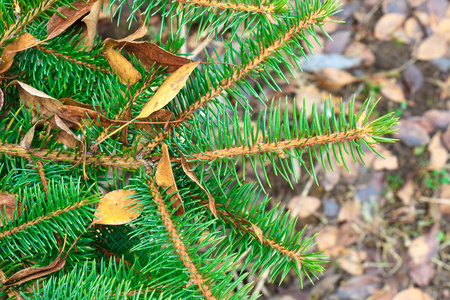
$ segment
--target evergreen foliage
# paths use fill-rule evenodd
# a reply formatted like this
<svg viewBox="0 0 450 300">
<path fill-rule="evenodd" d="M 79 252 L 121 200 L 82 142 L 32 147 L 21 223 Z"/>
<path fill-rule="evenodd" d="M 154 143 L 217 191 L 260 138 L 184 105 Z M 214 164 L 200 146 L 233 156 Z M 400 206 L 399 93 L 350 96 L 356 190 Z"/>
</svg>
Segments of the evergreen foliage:
<svg viewBox="0 0 450 300">
<path fill-rule="evenodd" d="M 105 54 L 109 46 L 97 36 L 89 43 L 85 32 L 76 23 L 53 37 L 47 30 L 47 25 L 58 13 L 56 8 L 76 5 L 67 0 L 1 0 L 0 5 L 0 77 L 0 221 L 0 298 L 39 299 L 255 299 L 257 295 L 251 296 L 252 283 L 246 283 L 247 269 L 254 276 L 270 269 L 270 280 L 280 282 L 293 269 L 301 280 L 312 280 L 323 272 L 324 255 L 313 251 L 314 239 L 295 229 L 296 222 L 282 206 L 271 207 L 264 188 L 270 184 L 266 169 L 268 165 L 279 175 L 291 183 L 294 164 L 299 163 L 315 178 L 314 166 L 318 161 L 326 170 L 333 159 L 346 166 L 345 153 L 351 155 L 355 162 L 363 161 L 365 149 L 374 150 L 375 143 L 395 141 L 385 135 L 392 133 L 397 119 L 388 114 L 375 119 L 370 115 L 377 104 L 367 100 L 358 112 L 354 111 L 354 101 L 337 109 L 328 100 L 322 111 L 314 104 L 311 119 L 304 107 L 297 112 L 294 99 L 267 99 L 261 84 L 279 89 L 276 76 L 287 81 L 285 74 L 292 71 L 305 56 L 301 40 L 312 50 L 307 33 L 316 39 L 316 32 L 340 6 L 335 0 L 277 0 L 272 2 L 263 0 L 162 0 L 110 1 L 105 9 L 117 18 L 127 5 L 131 12 L 128 22 L 140 22 L 146 28 L 151 15 L 158 14 L 162 17 L 161 31 L 154 34 L 153 43 L 175 55 L 187 39 L 182 27 L 199 38 L 208 34 L 224 44 L 225 54 L 206 53 L 207 59 L 192 72 L 184 88 L 159 112 L 166 117 L 135 119 L 170 73 L 164 64 L 146 65 L 136 52 L 115 48 L 140 75 L 136 83 L 124 82 Z M 95 223 L 96 206 L 105 192 L 121 189 L 134 191 L 139 217 L 123 225 L 103 225 Z M 163 164 L 166 145 L 177 189 L 162 185 L 158 178 L 158 166 Z M 12 46 L 26 31 L 39 41 L 17 49 Z M 259 180 L 255 183 L 244 182 L 249 165 Z M 250 99 L 255 97 L 260 100 L 264 108 L 258 111 L 251 106 Z M 171 29 L 167 44 L 160 41 L 166 26 Z M 239 160 L 244 168 L 241 175 L 235 169 Z M 193 173 L 185 170 L 184 159 L 188 161 Z M 14 59 L 10 67 L 5 67 L 12 55 Z M 77 5 L 88 5 L 80 0 Z"/>
</svg>

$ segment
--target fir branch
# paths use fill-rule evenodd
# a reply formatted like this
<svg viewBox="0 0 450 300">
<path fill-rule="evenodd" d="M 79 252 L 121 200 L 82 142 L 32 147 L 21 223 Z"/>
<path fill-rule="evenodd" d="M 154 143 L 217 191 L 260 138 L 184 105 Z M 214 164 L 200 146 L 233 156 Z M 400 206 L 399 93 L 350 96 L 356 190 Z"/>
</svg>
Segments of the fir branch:
<svg viewBox="0 0 450 300">
<path fill-rule="evenodd" d="M 44 191 L 47 199 L 48 199 L 48 191 L 49 193 L 48 186 L 48 182 L 45 173 L 44 167 L 42 162 L 40 161 L 36 161 L 36 167 L 38 171 L 40 179 L 41 179 Z"/>
<path fill-rule="evenodd" d="M 225 3 L 217 1 L 211 0 L 175 0 L 179 3 L 185 5 L 194 4 L 192 5 L 201 6 L 207 8 L 214 8 L 223 10 L 227 10 L 247 12 L 251 13 L 270 14 L 276 14 L 276 4 L 264 5 L 257 6 L 255 5 L 246 5 L 238 3 Z"/>
<path fill-rule="evenodd" d="M 22 19 L 19 23 L 15 24 L 13 24 L 8 28 L 5 30 L 0 41 L 0 48 L 4 44 L 6 40 L 7 40 L 12 37 L 11 36 L 16 34 L 20 32 L 23 28 L 47 10 L 51 8 L 55 3 L 59 1 L 60 0 L 48 0 L 41 3 L 41 7 L 37 7 L 28 12 Z"/>
<path fill-rule="evenodd" d="M 5 238 L 3 237 L 9 236 L 18 232 L 26 229 L 42 222 L 53 218 L 57 216 L 68 212 L 77 209 L 86 205 L 90 203 L 89 202 L 81 201 L 79 202 L 64 208 L 60 209 L 57 210 L 48 215 L 44 216 L 41 217 L 20 225 L 12 228 L 3 232 L 0 232 L 0 239 Z"/>
<path fill-rule="evenodd" d="M 4 143 L 3 145 L 0 145 L 0 153 L 4 153 L 8 155 L 21 157 L 29 159 L 38 158 L 49 161 L 57 161 L 77 164 L 80 157 L 76 154 L 64 151 L 59 152 L 55 150 L 52 152 L 48 150 L 33 149 L 27 150 L 23 149 L 21 146 L 13 144 Z M 138 169 L 142 166 L 148 166 L 150 163 L 143 160 L 136 159 L 129 157 L 125 157 L 102 155 L 87 155 L 86 160 L 86 164 L 99 165 L 109 167 L 115 167 L 129 169 Z"/>
<path fill-rule="evenodd" d="M 272 153 L 276 153 L 281 156 L 285 155 L 284 150 L 295 148 L 309 148 L 320 145 L 327 144 L 332 144 L 349 140 L 363 139 L 369 142 L 369 137 L 370 127 L 367 126 L 362 128 L 349 130 L 346 132 L 339 132 L 294 140 L 288 140 L 277 143 L 258 143 L 248 148 L 244 146 L 205 152 L 191 154 L 191 156 L 199 160 L 205 161 L 209 161 L 221 158 L 233 157 L 247 155 L 263 154 L 268 152 Z"/>
<path fill-rule="evenodd" d="M 304 29 L 313 24 L 319 20 L 323 20 L 326 16 L 326 12 L 319 10 L 319 11 L 309 14 L 307 18 L 298 23 L 294 23 L 285 34 L 285 35 L 268 46 L 264 48 L 260 49 L 260 51 L 253 61 L 245 65 L 235 69 L 233 73 L 228 77 L 223 79 L 220 85 L 208 92 L 208 94 L 203 96 L 199 99 L 187 110 L 181 115 L 176 118 L 176 122 L 170 130 L 174 129 L 179 125 L 194 115 L 195 111 L 206 105 L 242 79 L 252 71 L 256 69 L 269 57 L 275 52 L 279 50 L 290 40 Z M 160 144 L 162 140 L 164 140 L 170 131 L 160 132 L 154 139 L 154 140 L 147 144 L 147 148 L 151 149 Z"/>
<path fill-rule="evenodd" d="M 61 53 L 59 53 L 54 50 L 45 47 L 40 45 L 39 45 L 35 47 L 37 48 L 43 52 L 49 54 L 56 56 L 56 57 L 64 59 L 64 60 L 72 62 L 80 66 L 83 66 L 89 68 L 93 70 L 97 70 L 106 73 L 110 73 L 111 69 L 104 68 L 96 65 L 94 64 L 87 63 L 80 60 Z"/>
<path fill-rule="evenodd" d="M 205 297 L 209 300 L 217 300 L 212 294 L 211 289 L 203 278 L 202 274 L 199 273 L 196 267 L 190 257 L 170 217 L 170 212 L 166 208 L 165 204 L 161 195 L 154 182 L 148 179 L 148 184 L 149 184 L 151 193 L 154 199 L 158 205 L 158 209 L 163 219 L 164 224 L 180 257 L 182 261 L 184 266 L 189 270 L 189 274 L 193 282 L 197 285 L 199 289 Z"/>
</svg>

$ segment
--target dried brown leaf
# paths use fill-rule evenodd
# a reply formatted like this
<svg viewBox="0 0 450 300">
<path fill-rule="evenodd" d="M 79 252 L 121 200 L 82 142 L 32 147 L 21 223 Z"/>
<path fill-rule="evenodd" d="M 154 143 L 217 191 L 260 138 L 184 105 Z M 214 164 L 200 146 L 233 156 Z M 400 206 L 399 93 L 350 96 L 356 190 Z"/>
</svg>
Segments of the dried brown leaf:
<svg viewBox="0 0 450 300">
<path fill-rule="evenodd" d="M 34 137 L 35 130 L 36 124 L 34 124 L 28 131 L 22 139 L 20 143 L 20 145 L 23 149 L 28 150 L 30 149 L 31 143 Z"/>
<path fill-rule="evenodd" d="M 430 162 L 427 168 L 429 170 L 438 170 L 444 168 L 448 159 L 448 152 L 443 145 L 441 141 L 441 132 L 437 132 L 431 140 L 428 146 L 428 150 L 430 153 Z"/>
<path fill-rule="evenodd" d="M 347 249 L 339 259 L 339 263 L 340 267 L 348 273 L 352 275 L 362 275 L 364 272 L 364 268 L 362 264 L 363 262 L 367 257 L 367 253 L 363 251 L 359 251 L 352 249 Z"/>
<path fill-rule="evenodd" d="M 108 47 L 104 49 L 105 57 L 111 67 L 116 73 L 119 77 L 120 81 L 124 84 L 128 84 L 133 85 L 142 78 L 141 73 L 121 54 L 117 51 Z"/>
<path fill-rule="evenodd" d="M 4 94 L 2 89 L 0 89 L 0 110 L 2 109 L 4 102 Z"/>
<path fill-rule="evenodd" d="M 393 155 L 392 152 L 379 145 L 377 149 L 378 152 L 384 156 L 384 158 L 381 157 L 377 155 L 374 160 L 372 164 L 372 166 L 375 171 L 386 170 L 394 170 L 398 169 L 398 160 L 397 156 Z"/>
<path fill-rule="evenodd" d="M 81 41 L 86 48 L 87 46 L 86 50 L 89 51 L 92 49 L 97 29 L 97 26 L 98 20 L 103 2 L 104 1 L 96 1 L 92 7 L 89 14 L 87 15 L 82 19 L 81 20 L 84 24 L 84 25 L 81 37 Z"/>
<path fill-rule="evenodd" d="M 167 187 L 167 194 L 175 194 L 171 198 L 173 208 L 177 209 L 176 214 L 181 215 L 185 213 L 184 205 L 181 196 L 178 191 L 174 177 L 171 165 L 168 149 L 167 145 L 163 143 L 162 146 L 162 157 L 156 169 L 155 180 L 156 178 L 156 183 L 166 190 Z"/>
<path fill-rule="evenodd" d="M 52 17 L 47 26 L 47 39 L 51 39 L 61 34 L 65 30 L 90 11 L 97 0 L 92 0 L 88 2 L 84 0 L 79 0 L 72 3 L 71 4 L 72 7 L 63 6 L 58 8 L 57 10 L 59 13 L 55 12 Z M 64 19 L 61 15 L 65 16 Z"/>
<path fill-rule="evenodd" d="M 402 75 L 405 82 L 409 89 L 409 94 L 413 94 L 418 91 L 423 84 L 424 80 L 422 73 L 419 68 L 418 68 L 414 65 L 409 65 L 404 71 Z"/>
<path fill-rule="evenodd" d="M 12 66 L 16 52 L 19 52 L 35 46 L 43 42 L 41 41 L 30 34 L 26 32 L 23 33 L 13 41 L 6 46 L 2 52 L 0 56 L 0 74 L 5 72 Z"/>
<path fill-rule="evenodd" d="M 188 64 L 184 65 L 168 76 L 153 96 L 145 105 L 141 112 L 136 118 L 137 119 L 145 118 L 149 116 L 156 111 L 162 108 L 170 102 L 179 93 L 181 89 L 185 86 L 186 82 L 190 75 L 200 62 L 193 62 Z"/>
<path fill-rule="evenodd" d="M 443 37 L 440 33 L 435 33 L 428 37 L 420 43 L 416 51 L 413 53 L 414 57 L 420 60 L 425 60 L 427 61 L 436 59 L 441 57 L 445 55 L 447 50 L 447 42 L 444 35 Z"/>
<path fill-rule="evenodd" d="M 142 65 L 149 69 L 155 65 L 157 67 L 167 67 L 166 72 L 174 72 L 179 68 L 191 62 L 190 60 L 184 57 L 176 55 L 165 50 L 157 45 L 156 44 L 144 41 L 136 42 L 135 40 L 144 36 L 147 32 L 147 26 L 141 26 L 136 32 L 120 40 L 116 40 L 109 38 L 104 41 L 105 47 L 109 48 L 110 47 L 124 49 L 130 53 L 134 54 L 140 61 Z"/>
<path fill-rule="evenodd" d="M 302 196 L 297 196 L 292 198 L 288 205 L 288 209 L 292 211 L 294 211 L 299 203 L 300 201 L 300 207 L 298 210 L 298 216 L 301 218 L 306 218 L 310 216 L 315 212 L 318 210 L 321 205 L 321 202 L 319 198 L 311 196 L 301 197 Z"/>
<path fill-rule="evenodd" d="M 95 214 L 96 219 L 93 220 L 93 224 L 115 225 L 125 224 L 130 222 L 139 217 L 141 213 L 136 211 L 138 205 L 138 201 L 132 197 L 137 191 L 119 189 L 108 193 L 100 200 L 98 205 L 97 210 Z"/>
<path fill-rule="evenodd" d="M 406 18 L 406 15 L 397 13 L 389 13 L 382 16 L 378 21 L 375 26 L 374 32 L 374 36 L 379 40 L 388 41 L 392 40 L 394 32 L 401 27 Z"/>
<path fill-rule="evenodd" d="M 402 201 L 405 205 L 409 205 L 411 202 L 412 198 L 414 194 L 414 189 L 415 185 L 413 180 L 412 179 L 408 179 L 405 184 L 398 190 L 396 194 Z"/>
<path fill-rule="evenodd" d="M 428 294 L 417 288 L 408 288 L 398 293 L 394 296 L 392 300 L 433 300 L 435 299 Z"/>
<path fill-rule="evenodd" d="M 260 242 L 263 242 L 263 232 L 260 227 L 259 227 L 255 224 L 251 223 L 251 225 L 257 237 Z"/>
<path fill-rule="evenodd" d="M 174 116 L 172 112 L 169 110 L 163 109 L 161 109 L 157 111 L 151 114 L 151 115 L 142 121 L 146 121 L 144 122 L 135 122 L 135 129 L 140 130 L 138 129 L 142 129 L 148 132 L 151 136 L 155 136 L 155 134 L 157 134 L 161 132 L 160 126 L 151 126 L 153 125 L 149 122 L 162 122 L 162 123 L 158 125 L 165 125 L 162 127 L 165 127 L 167 123 L 167 127 L 166 130 L 170 130 L 173 124 L 169 122 L 174 120 Z"/>
<path fill-rule="evenodd" d="M 391 80 L 387 78 L 380 80 L 381 89 L 380 87 L 380 92 L 382 96 L 392 101 L 396 102 L 400 102 L 405 101 L 405 96 L 402 88 L 395 80 Z"/>
<path fill-rule="evenodd" d="M 191 169 L 192 169 L 190 164 L 186 159 L 183 154 L 180 154 L 180 156 L 182 167 L 184 171 L 188 176 L 193 181 L 207 194 L 209 202 L 209 207 L 213 215 L 217 218 L 217 212 L 215 204 L 215 199 L 207 189 L 207 188 L 202 185 L 200 181 L 196 175 Z"/>
<path fill-rule="evenodd" d="M 341 70 L 334 68 L 325 68 L 316 73 L 316 78 L 321 85 L 326 89 L 335 90 L 339 89 L 349 84 L 354 82 L 361 81 L 361 79 L 356 77 L 352 75 L 347 71 Z"/>
<path fill-rule="evenodd" d="M 101 107 L 79 102 L 70 98 L 61 98 L 58 100 L 66 106 L 72 106 L 79 107 L 87 109 L 94 111 L 101 111 Z"/>
<path fill-rule="evenodd" d="M 2 219 L 7 219 L 5 220 L 11 221 L 16 217 L 21 215 L 22 213 L 22 206 L 20 200 L 19 202 L 18 200 L 16 204 L 16 198 L 14 195 L 2 192 L 0 192 L 0 227 L 4 226 Z"/>
<path fill-rule="evenodd" d="M 82 124 L 89 121 L 88 117 L 98 126 L 100 122 L 103 126 L 107 126 L 113 123 L 113 121 L 107 118 L 101 114 L 93 110 L 86 108 L 77 106 L 67 105 L 63 105 L 58 108 L 60 115 L 65 116 L 70 116 L 71 119 L 77 121 L 77 123 Z"/>
<path fill-rule="evenodd" d="M 55 115 L 55 121 L 56 125 L 70 136 L 74 139 L 79 141 L 82 142 L 81 139 L 72 132 L 64 121 L 57 115 Z"/>
</svg>

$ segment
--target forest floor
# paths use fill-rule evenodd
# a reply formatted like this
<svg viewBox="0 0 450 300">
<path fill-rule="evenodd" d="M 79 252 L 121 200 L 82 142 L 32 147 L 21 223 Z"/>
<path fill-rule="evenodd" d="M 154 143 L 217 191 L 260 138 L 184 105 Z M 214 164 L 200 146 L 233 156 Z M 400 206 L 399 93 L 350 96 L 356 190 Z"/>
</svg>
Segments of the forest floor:
<svg viewBox="0 0 450 300">
<path fill-rule="evenodd" d="M 365 160 L 366 165 L 348 162 L 350 173 L 343 167 L 336 165 L 335 172 L 326 172 L 317 164 L 319 186 L 302 170 L 297 170 L 300 181 L 291 188 L 285 181 L 272 177 L 272 187 L 268 190 L 274 205 L 280 201 L 291 210 L 292 215 L 299 217 L 298 230 L 308 224 L 306 234 L 310 236 L 318 231 L 316 250 L 325 251 L 330 260 L 325 265 L 326 271 L 312 285 L 305 277 L 303 290 L 295 273 L 290 274 L 282 284 L 268 282 L 266 272 L 259 278 L 249 278 L 255 281 L 256 290 L 262 294 L 262 299 L 281 300 L 325 299 L 369 299 L 373 300 L 450 299 L 450 179 L 448 162 L 450 146 L 450 4 L 445 0 L 378 0 L 342 1 L 342 10 L 332 18 L 344 23 L 327 23 L 325 29 L 335 41 L 330 41 L 320 33 L 318 38 L 324 47 L 317 46 L 308 62 L 302 64 L 303 72 L 298 71 L 295 78 L 288 77 L 290 84 L 280 81 L 282 92 L 267 90 L 267 98 L 305 99 L 306 105 L 311 106 L 313 101 L 323 104 L 330 95 L 334 104 L 342 98 L 348 103 L 355 96 L 357 108 L 368 97 L 381 98 L 374 115 L 392 112 L 400 118 L 396 144 L 378 145 L 377 150 L 385 156 L 386 161 L 369 152 Z M 220 54 L 220 45 L 213 40 L 205 38 L 196 41 L 194 35 L 188 37 L 181 53 L 201 53 L 204 48 L 214 49 Z M 126 36 L 125 32 L 112 32 L 108 22 L 99 25 L 99 33 L 118 38 Z M 150 20 L 157 29 L 160 20 L 155 17 Z M 247 180 L 256 179 L 250 173 Z"/>
</svg>

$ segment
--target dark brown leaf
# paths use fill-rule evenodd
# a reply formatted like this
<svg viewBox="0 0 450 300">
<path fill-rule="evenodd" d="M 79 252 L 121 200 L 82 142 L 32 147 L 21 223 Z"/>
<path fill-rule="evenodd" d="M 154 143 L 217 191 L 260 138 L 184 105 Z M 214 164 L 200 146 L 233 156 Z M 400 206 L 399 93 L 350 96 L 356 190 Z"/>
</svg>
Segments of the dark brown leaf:
<svg viewBox="0 0 450 300">
<path fill-rule="evenodd" d="M 142 65 L 149 69 L 154 65 L 157 67 L 167 67 L 166 72 L 173 72 L 182 66 L 192 62 L 188 59 L 171 53 L 152 43 L 143 41 L 139 42 L 134 40 L 145 35 L 146 31 L 141 27 L 136 32 L 125 38 L 120 40 L 109 39 L 104 40 L 105 48 L 111 47 L 124 49 L 130 53 L 134 54 L 140 61 Z"/>
<path fill-rule="evenodd" d="M 16 213 L 16 216 L 20 216 L 22 212 L 22 205 L 20 201 L 16 201 L 16 197 L 13 195 L 7 193 L 1 192 L 0 193 L 0 216 L 4 219 L 11 221 L 14 219 Z M 0 220 L 0 228 L 4 225 L 1 219 Z"/>
<path fill-rule="evenodd" d="M 186 159 L 183 154 L 180 153 L 180 156 L 182 167 L 184 171 L 188 176 L 193 181 L 207 194 L 209 202 L 209 207 L 213 215 L 217 218 L 217 212 L 214 198 L 207 189 L 207 188 L 203 186 L 198 178 L 194 172 L 193 172 L 190 164 Z"/>
<path fill-rule="evenodd" d="M 107 118 L 101 114 L 93 110 L 87 108 L 69 105 L 64 105 L 57 108 L 60 115 L 64 117 L 70 117 L 71 120 L 76 120 L 78 124 L 82 124 L 89 121 L 88 117 L 98 126 L 100 122 L 103 126 L 107 126 L 113 123 L 113 121 Z"/>
<path fill-rule="evenodd" d="M 80 107 L 94 111 L 101 111 L 101 110 L 100 106 L 96 106 L 83 103 L 77 101 L 70 98 L 62 98 L 58 100 L 66 106 L 73 106 Z"/>
<path fill-rule="evenodd" d="M 55 12 L 52 17 L 47 26 L 47 39 L 51 39 L 57 36 L 89 12 L 90 12 L 93 6 L 97 0 L 90 0 L 88 3 L 84 0 L 79 0 L 71 3 L 71 7 L 62 6 L 57 9 L 58 13 Z M 65 16 L 64 19 L 61 15 Z"/>
<path fill-rule="evenodd" d="M 177 210 L 175 215 L 181 215 L 185 213 L 184 205 L 181 196 L 178 191 L 174 177 L 171 165 L 168 149 L 167 145 L 163 143 L 162 146 L 162 157 L 156 169 L 156 176 L 155 174 L 156 183 L 166 190 L 167 187 L 167 194 L 175 194 L 171 198 L 172 203 L 172 207 Z"/>
</svg>

